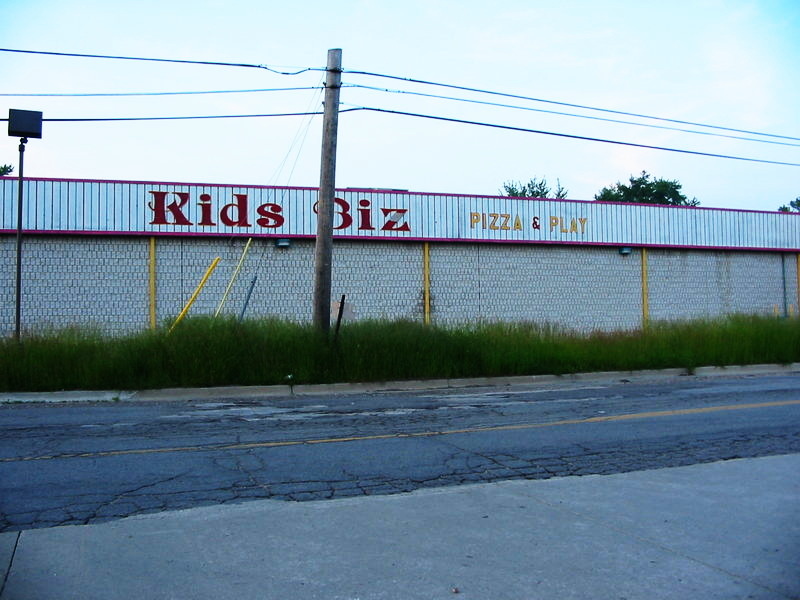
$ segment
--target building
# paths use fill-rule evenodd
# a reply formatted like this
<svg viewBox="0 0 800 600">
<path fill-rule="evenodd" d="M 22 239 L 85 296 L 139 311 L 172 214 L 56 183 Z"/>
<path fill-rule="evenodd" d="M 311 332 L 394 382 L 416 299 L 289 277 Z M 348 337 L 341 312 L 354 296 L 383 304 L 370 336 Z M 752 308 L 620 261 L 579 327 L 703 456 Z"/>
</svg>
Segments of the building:
<svg viewBox="0 0 800 600">
<path fill-rule="evenodd" d="M 357 319 L 409 319 L 445 325 L 497 321 L 529 321 L 582 331 L 636 329 L 649 320 L 678 320 L 743 313 L 797 315 L 800 302 L 800 215 L 768 212 L 419 193 L 387 190 L 337 190 L 334 239 L 333 298 L 345 295 L 348 314 Z M 240 314 L 253 284 L 245 315 L 311 321 L 316 189 L 173 183 L 71 180 L 31 178 L 24 182 L 22 330 L 28 331 L 79 325 L 117 334 L 141 330 L 177 316 L 216 257 L 221 259 L 192 307 L 191 314 Z M 0 177 L 0 331 L 7 336 L 14 330 L 17 179 Z M 237 278 L 226 292 L 241 261 Z"/>
</svg>

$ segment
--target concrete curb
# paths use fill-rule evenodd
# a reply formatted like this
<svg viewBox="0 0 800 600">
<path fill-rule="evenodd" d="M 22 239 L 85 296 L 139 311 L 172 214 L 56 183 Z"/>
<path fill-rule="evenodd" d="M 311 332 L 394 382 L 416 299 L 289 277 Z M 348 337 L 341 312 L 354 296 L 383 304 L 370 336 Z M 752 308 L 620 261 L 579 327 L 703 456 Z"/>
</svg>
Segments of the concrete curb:
<svg viewBox="0 0 800 600">
<path fill-rule="evenodd" d="M 28 392 L 0 393 L 0 403 L 59 403 L 82 402 L 115 402 L 132 400 L 135 395 L 135 392 L 121 391 L 84 391 L 78 390 L 76 391 L 38 392 Z"/>
<path fill-rule="evenodd" d="M 131 393 L 131 399 L 143 401 L 173 400 L 178 399 L 184 396 L 189 396 L 193 399 L 205 399 L 254 398 L 292 395 L 292 387 L 288 385 L 274 385 L 272 386 L 233 386 L 202 388 L 169 388 L 157 390 L 144 390 Z"/>
<path fill-rule="evenodd" d="M 136 391 L 72 391 L 17 393 L 0 393 L 0 404 L 145 401 L 223 400 L 274 397 L 285 397 L 362 393 L 418 391 L 496 386 L 517 386 L 590 381 L 633 381 L 645 379 L 691 376 L 702 377 L 800 373 L 800 362 L 787 365 L 768 364 L 721 367 L 706 366 L 697 368 L 692 372 L 682 368 L 675 368 L 656 370 L 594 372 L 559 375 L 545 375 L 419 380 L 385 382 L 252 386 L 234 386 L 203 388 L 172 388 Z"/>
<path fill-rule="evenodd" d="M 800 363 L 794 363 L 787 365 L 772 365 L 768 364 L 748 365 L 729 367 L 717 367 L 711 366 L 699 367 L 695 369 L 693 374 L 696 376 L 710 376 L 729 375 L 733 374 L 738 375 L 749 375 L 773 373 L 777 372 L 784 373 L 793 373 L 800 372 Z"/>
</svg>

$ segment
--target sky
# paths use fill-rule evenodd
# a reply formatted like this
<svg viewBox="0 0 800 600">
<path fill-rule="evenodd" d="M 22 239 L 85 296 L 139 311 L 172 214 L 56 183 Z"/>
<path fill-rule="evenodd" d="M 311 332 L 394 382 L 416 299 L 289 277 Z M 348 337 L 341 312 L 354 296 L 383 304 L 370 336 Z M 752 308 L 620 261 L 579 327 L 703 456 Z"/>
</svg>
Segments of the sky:
<svg viewBox="0 0 800 600">
<path fill-rule="evenodd" d="M 277 70 L 324 69 L 329 48 L 342 48 L 341 109 L 367 107 L 408 112 L 584 137 L 800 164 L 800 3 L 796 0 L 678 0 L 651 2 L 628 0 L 497 0 L 312 1 L 185 0 L 1 0 L 0 43 L 1 48 L 267 65 Z M 336 187 L 407 189 L 411 191 L 498 195 L 504 182 L 543 178 L 568 190 L 568 199 L 589 200 L 602 188 L 643 172 L 682 183 L 684 193 L 707 207 L 772 210 L 800 196 L 800 167 L 732 160 L 361 110 L 339 115 Z M 42 139 L 30 139 L 25 155 L 24 176 L 318 187 L 322 116 L 120 122 L 44 122 Z M 265 69 L 64 57 L 0 52 L 0 116 L 6 117 L 9 108 L 43 111 L 44 118 L 80 118 L 260 114 L 322 111 L 322 70 L 284 76 Z M 13 96 L 9 94 L 75 94 L 269 89 L 286 87 L 309 89 L 250 93 L 96 97 Z M 474 88 L 549 101 L 538 102 L 346 72 L 361 71 Z M 606 109 L 755 132 L 743 133 L 578 108 L 553 102 Z M 18 165 L 18 138 L 7 137 L 0 145 L 0 164 Z M 409 91 L 519 107 L 513 108 L 412 95 Z M 601 121 L 596 117 L 636 122 L 652 127 Z M 651 126 L 698 131 L 702 134 Z"/>
</svg>

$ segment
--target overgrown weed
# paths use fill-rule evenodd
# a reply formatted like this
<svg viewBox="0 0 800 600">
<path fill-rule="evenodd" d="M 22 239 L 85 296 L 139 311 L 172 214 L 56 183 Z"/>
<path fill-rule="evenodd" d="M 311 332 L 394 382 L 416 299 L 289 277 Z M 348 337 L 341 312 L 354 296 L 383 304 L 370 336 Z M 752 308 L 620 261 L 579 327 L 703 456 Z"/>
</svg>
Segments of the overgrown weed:
<svg viewBox="0 0 800 600">
<path fill-rule="evenodd" d="M 744 315 L 720 319 L 673 323 L 653 323 L 643 330 L 582 335 L 531 323 L 497 323 L 455 327 L 426 326 L 412 321 L 367 321 L 344 324 L 336 340 L 322 335 L 310 325 L 271 319 L 252 319 L 240 323 L 232 318 L 195 317 L 184 320 L 170 335 L 165 328 L 122 337 L 107 337 L 95 330 L 69 329 L 26 336 L 20 344 L 12 340 L 0 340 L 0 391 L 44 391 L 78 389 L 149 389 L 153 388 L 320 383 L 549 374 L 681 367 L 691 370 L 703 365 L 785 364 L 800 361 L 800 320 Z"/>
</svg>

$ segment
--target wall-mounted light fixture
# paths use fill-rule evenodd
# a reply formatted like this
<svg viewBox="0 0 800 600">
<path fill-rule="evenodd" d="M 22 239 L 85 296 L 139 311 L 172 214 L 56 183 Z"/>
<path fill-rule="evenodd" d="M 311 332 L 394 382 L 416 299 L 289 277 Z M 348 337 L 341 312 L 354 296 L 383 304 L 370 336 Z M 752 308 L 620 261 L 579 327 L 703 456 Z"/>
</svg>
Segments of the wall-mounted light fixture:
<svg viewBox="0 0 800 600">
<path fill-rule="evenodd" d="M 619 250 L 619 254 L 625 256 L 629 255 L 633 252 L 631 247 L 620 247 Z"/>
<path fill-rule="evenodd" d="M 291 245 L 291 240 L 288 238 L 276 238 L 274 244 L 276 248 L 286 249 L 290 247 Z"/>
</svg>

